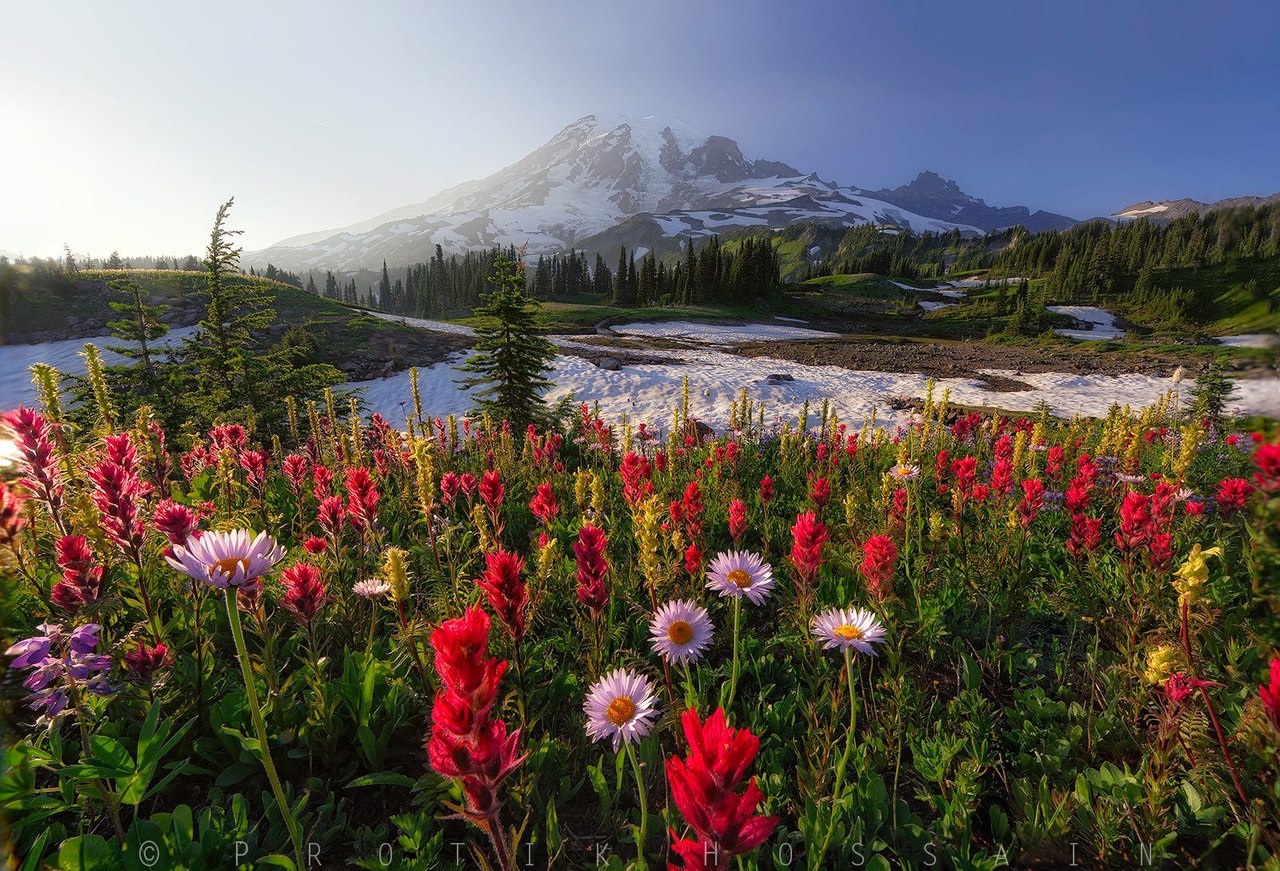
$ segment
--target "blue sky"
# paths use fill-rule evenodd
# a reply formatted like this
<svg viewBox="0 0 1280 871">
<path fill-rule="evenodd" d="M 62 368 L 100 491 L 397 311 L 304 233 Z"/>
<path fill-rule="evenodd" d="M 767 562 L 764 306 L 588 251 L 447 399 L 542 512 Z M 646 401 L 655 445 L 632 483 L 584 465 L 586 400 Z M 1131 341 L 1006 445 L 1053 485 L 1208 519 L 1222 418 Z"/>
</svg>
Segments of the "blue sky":
<svg viewBox="0 0 1280 871">
<path fill-rule="evenodd" d="M 246 247 L 263 247 L 283 237 L 361 220 L 515 161 L 576 118 L 592 111 L 677 117 L 699 130 L 734 137 L 749 156 L 777 159 L 828 178 L 869 188 L 901 185 L 922 169 L 934 169 L 993 205 L 1025 204 L 1082 218 L 1110 212 L 1137 200 L 1188 196 L 1203 200 L 1280 191 L 1280 13 L 1272 3 L 967 3 L 890 0 L 828 3 L 702 2 L 228 3 L 71 2 L 13 4 L 0 19 L 0 96 L 8 128 L 0 143 L 6 205 L 0 209 L 0 251 L 52 255 L 66 242 L 81 253 L 197 251 L 217 204 L 233 193 Z"/>
</svg>

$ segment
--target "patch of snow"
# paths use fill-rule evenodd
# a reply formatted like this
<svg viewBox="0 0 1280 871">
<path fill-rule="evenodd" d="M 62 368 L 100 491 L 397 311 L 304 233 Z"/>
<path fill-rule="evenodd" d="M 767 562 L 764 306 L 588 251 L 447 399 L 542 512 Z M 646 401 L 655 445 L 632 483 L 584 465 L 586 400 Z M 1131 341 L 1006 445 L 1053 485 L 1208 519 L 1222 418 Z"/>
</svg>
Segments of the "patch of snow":
<svg viewBox="0 0 1280 871">
<path fill-rule="evenodd" d="M 951 307 L 955 307 L 958 303 L 947 302 L 919 301 L 918 305 L 927 312 L 931 312 Z"/>
<path fill-rule="evenodd" d="M 579 356 L 558 356 L 548 377 L 555 385 L 545 395 L 553 403 L 573 393 L 578 400 L 599 405 L 604 416 L 616 422 L 624 412 L 633 423 L 646 422 L 661 431 L 670 419 L 684 377 L 688 377 L 694 416 L 719 430 L 728 425 L 730 406 L 744 386 L 753 398 L 765 403 L 767 420 L 795 420 L 807 399 L 813 408 L 827 398 L 841 418 L 854 426 L 875 408 L 880 425 L 891 428 L 911 422 L 911 412 L 887 408 L 888 397 L 903 395 L 923 397 L 929 378 L 915 374 L 855 371 L 833 366 L 813 366 L 772 358 L 747 358 L 709 348 L 664 350 L 660 361 L 627 365 L 618 371 L 603 370 Z M 996 406 L 1012 411 L 1031 411 L 1043 399 L 1061 415 L 1084 414 L 1103 417 L 1114 402 L 1137 407 L 1153 404 L 1165 391 L 1177 388 L 1188 398 L 1191 384 L 1175 385 L 1172 378 L 1132 374 L 1117 376 L 1052 373 L 1027 374 L 1008 370 L 990 370 L 986 373 L 1014 378 L 1031 386 L 1028 391 L 992 392 L 974 378 L 937 379 L 937 391 L 951 390 L 951 400 L 959 404 Z M 459 375 L 451 366 L 466 357 L 459 353 L 451 361 L 418 370 L 423 407 L 430 415 L 465 414 L 473 405 L 468 392 L 453 382 Z M 407 371 L 386 378 L 346 385 L 363 390 L 366 404 L 394 424 L 399 424 L 413 405 Z M 1280 398 L 1273 382 L 1265 379 L 1236 380 L 1237 395 L 1230 405 L 1233 412 L 1280 415 Z M 794 382 L 765 382 L 763 375 L 774 372 L 793 376 Z"/>
<path fill-rule="evenodd" d="M 387 321 L 399 323 L 424 330 L 468 336 L 474 336 L 475 332 L 471 327 L 439 321 L 416 318 L 369 310 L 360 310 L 365 314 Z"/>
<path fill-rule="evenodd" d="M 1081 340 L 1110 340 L 1124 337 L 1125 331 L 1116 326 L 1114 316 L 1104 309 L 1092 306 L 1046 306 L 1048 311 L 1069 316 L 1080 322 L 1088 325 L 1086 329 L 1054 329 L 1056 334 Z"/>
<path fill-rule="evenodd" d="M 93 337 L 32 344 L 24 344 L 0 346 L 0 410 L 8 410 L 20 405 L 30 405 L 36 401 L 37 393 L 30 377 L 29 367 L 36 363 L 47 363 L 64 375 L 80 376 L 86 373 L 84 358 L 80 355 L 85 345 L 91 343 L 99 348 L 103 362 L 107 365 L 133 363 L 130 359 L 105 349 L 106 344 L 123 347 L 136 346 L 136 343 L 120 341 L 108 336 Z M 173 329 L 164 337 L 150 345 L 158 356 L 163 356 L 166 350 L 177 348 L 182 340 L 195 334 L 197 327 Z"/>
<path fill-rule="evenodd" d="M 1134 216 L 1158 213 L 1166 211 L 1170 205 L 1166 203 L 1160 203 L 1144 209 L 1138 209 L 1128 210 L 1118 213 L 1119 216 Z"/>
<path fill-rule="evenodd" d="M 1280 345 L 1280 339 L 1274 333 L 1258 333 L 1254 334 L 1241 334 L 1233 336 L 1218 337 L 1218 344 L 1233 347 L 1259 349 L 1275 348 Z"/>
<path fill-rule="evenodd" d="M 966 290 L 960 289 L 936 289 L 934 292 L 950 298 L 961 299 L 967 297 L 968 293 Z"/>
<path fill-rule="evenodd" d="M 775 321 L 776 320 L 795 323 L 806 324 L 808 323 L 808 321 L 801 319 L 783 316 L 774 316 Z"/>
<path fill-rule="evenodd" d="M 610 330 L 616 334 L 651 337 L 687 339 L 710 345 L 727 345 L 746 342 L 770 340 L 795 340 L 825 338 L 838 338 L 839 334 L 803 328 L 771 324 L 751 324 L 731 325 L 678 321 L 666 321 L 653 323 L 632 323 L 613 326 Z"/>
</svg>

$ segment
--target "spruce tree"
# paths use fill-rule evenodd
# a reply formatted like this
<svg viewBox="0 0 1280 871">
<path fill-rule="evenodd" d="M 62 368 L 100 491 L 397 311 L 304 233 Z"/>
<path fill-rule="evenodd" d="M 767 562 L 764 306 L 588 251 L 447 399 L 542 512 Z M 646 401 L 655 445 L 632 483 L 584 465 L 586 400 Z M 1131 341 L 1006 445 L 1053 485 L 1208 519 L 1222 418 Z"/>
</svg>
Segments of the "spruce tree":
<svg viewBox="0 0 1280 871">
<path fill-rule="evenodd" d="M 142 382 L 150 390 L 157 382 L 157 373 L 153 358 L 153 344 L 169 332 L 169 325 L 160 319 L 169 306 L 148 304 L 147 298 L 141 286 L 130 275 L 109 282 L 109 288 L 126 297 L 127 301 L 109 301 L 111 309 L 121 314 L 123 318 L 106 324 L 116 339 L 132 344 L 119 346 L 107 345 L 107 349 L 126 357 L 140 361 L 142 369 Z"/>
<path fill-rule="evenodd" d="M 493 263 L 488 292 L 480 294 L 483 304 L 473 312 L 482 321 L 475 329 L 478 340 L 474 347 L 475 356 L 459 368 L 474 375 L 457 381 L 469 387 L 480 388 L 473 393 L 480 411 L 521 429 L 531 423 L 545 423 L 549 414 L 540 392 L 553 384 L 545 376 L 556 354 L 555 346 L 536 332 L 536 312 L 541 307 L 537 300 L 526 296 L 523 263 L 499 252 Z"/>
</svg>

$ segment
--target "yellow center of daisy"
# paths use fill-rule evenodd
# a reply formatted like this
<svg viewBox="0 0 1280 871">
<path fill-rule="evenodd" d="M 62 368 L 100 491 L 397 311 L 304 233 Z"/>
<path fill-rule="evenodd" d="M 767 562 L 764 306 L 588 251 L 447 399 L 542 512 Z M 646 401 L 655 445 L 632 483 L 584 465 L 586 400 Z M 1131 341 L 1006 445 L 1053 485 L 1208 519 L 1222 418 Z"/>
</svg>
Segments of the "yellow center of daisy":
<svg viewBox="0 0 1280 871">
<path fill-rule="evenodd" d="M 235 577 L 237 566 L 242 566 L 246 574 L 250 567 L 250 563 L 248 559 L 233 557 L 229 557 L 215 562 L 211 568 L 213 572 L 218 572 L 226 575 L 229 579 Z"/>
<path fill-rule="evenodd" d="M 678 620 L 671 623 L 668 629 L 668 637 L 671 642 L 678 645 L 685 645 L 692 639 L 693 633 L 692 626 L 687 622 L 682 620 Z"/>
<path fill-rule="evenodd" d="M 727 580 L 741 589 L 748 589 L 752 584 L 752 579 L 750 573 L 743 569 L 739 568 L 731 571 L 727 574 Z"/>
<path fill-rule="evenodd" d="M 628 697 L 617 697 L 609 705 L 606 712 L 607 719 L 614 725 L 619 727 L 631 720 L 636 711 L 636 704 Z"/>
<path fill-rule="evenodd" d="M 862 638 L 863 634 L 861 630 L 857 627 L 849 624 L 844 624 L 833 629 L 833 633 L 837 636 L 847 641 L 856 640 Z"/>
</svg>

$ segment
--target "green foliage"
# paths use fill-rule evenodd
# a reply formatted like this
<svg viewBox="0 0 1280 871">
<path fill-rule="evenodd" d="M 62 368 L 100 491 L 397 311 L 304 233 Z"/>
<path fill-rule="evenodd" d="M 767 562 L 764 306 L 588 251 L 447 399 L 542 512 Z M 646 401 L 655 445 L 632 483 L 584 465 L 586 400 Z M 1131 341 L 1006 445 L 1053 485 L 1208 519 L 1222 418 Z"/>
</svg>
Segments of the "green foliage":
<svg viewBox="0 0 1280 871">
<path fill-rule="evenodd" d="M 523 429 L 527 424 L 546 422 L 547 410 L 541 394 L 551 383 L 545 376 L 555 356 L 555 345 L 538 334 L 536 316 L 539 303 L 525 294 L 523 264 L 501 255 L 494 262 L 490 291 L 482 296 L 484 304 L 474 312 L 481 320 L 475 328 L 478 339 L 474 347 L 475 357 L 459 367 L 461 371 L 476 373 L 458 382 L 479 389 L 472 391 L 480 410 L 494 419 L 508 421 L 514 428 Z"/>
</svg>

